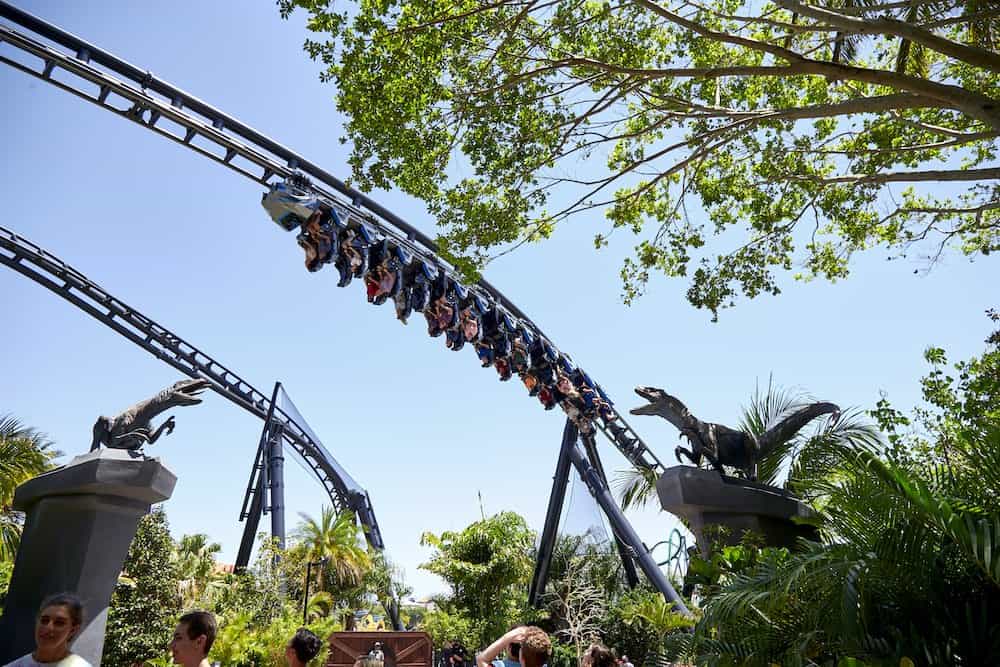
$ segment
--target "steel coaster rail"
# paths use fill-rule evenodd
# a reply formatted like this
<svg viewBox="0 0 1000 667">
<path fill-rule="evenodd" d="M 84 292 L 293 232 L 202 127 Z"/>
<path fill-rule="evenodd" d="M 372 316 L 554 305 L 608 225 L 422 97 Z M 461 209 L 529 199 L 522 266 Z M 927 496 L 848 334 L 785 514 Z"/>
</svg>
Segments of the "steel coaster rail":
<svg viewBox="0 0 1000 667">
<path fill-rule="evenodd" d="M 77 270 L 22 236 L 0 225 L 0 263 L 41 285 L 79 308 L 127 339 L 186 375 L 207 379 L 216 393 L 261 419 L 267 419 L 270 399 L 238 375 L 191 344 L 106 291 Z M 281 424 L 284 439 L 307 463 L 323 486 L 337 511 L 351 510 L 357 515 L 369 542 L 374 548 L 383 549 L 384 543 L 367 493 L 339 464 L 321 444 L 313 440 L 298 423 L 275 405 L 272 418 Z"/>
<path fill-rule="evenodd" d="M 343 217 L 365 223 L 404 247 L 440 266 L 452 269 L 439 255 L 434 241 L 400 217 L 305 158 L 209 104 L 142 69 L 42 19 L 0 0 L 0 16 L 57 45 L 51 46 L 6 26 L 0 25 L 0 49 L 4 43 L 41 60 L 37 69 L 1 54 L 0 61 L 97 105 L 186 147 L 267 187 L 274 179 L 302 173 L 314 180 L 310 188 Z M 631 463 L 649 469 L 665 467 L 620 414 L 612 408 L 623 427 L 617 434 L 610 432 L 598 421 L 593 422 Z M 511 301 L 487 281 L 482 280 L 477 285 L 504 308 L 541 334 L 541 329 Z M 77 87 L 53 77 L 58 69 L 96 86 L 96 90 Z M 180 127 L 177 132 L 168 122 Z"/>
</svg>

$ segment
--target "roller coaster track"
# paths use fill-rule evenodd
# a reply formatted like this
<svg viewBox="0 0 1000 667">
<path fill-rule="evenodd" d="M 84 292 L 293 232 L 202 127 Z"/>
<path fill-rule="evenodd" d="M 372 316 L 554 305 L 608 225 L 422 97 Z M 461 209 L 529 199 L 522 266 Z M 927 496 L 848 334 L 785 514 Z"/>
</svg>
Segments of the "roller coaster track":
<svg viewBox="0 0 1000 667">
<path fill-rule="evenodd" d="M 436 243 L 406 221 L 310 161 L 223 112 L 163 80 L 43 20 L 0 0 L 0 16 L 20 27 L 20 31 L 0 24 L 0 61 L 99 106 L 190 149 L 264 186 L 296 174 L 309 177 L 314 194 L 339 213 L 342 219 L 362 222 L 431 264 L 452 270 L 437 253 Z M 650 470 L 663 469 L 663 465 L 617 411 L 611 410 L 621 428 L 612 433 L 597 419 L 594 423 L 632 464 Z M 544 338 L 542 332 L 516 305 L 485 280 L 478 282 L 478 289 Z M 257 414 L 263 396 L 255 391 L 246 395 L 224 383 L 225 396 Z M 189 363 L 185 357 L 165 355 L 164 360 L 175 365 Z M 154 338 L 161 346 L 153 354 L 166 354 L 161 340 Z M 17 50 L 19 58 L 7 53 L 8 47 Z M 148 332 L 132 340 L 145 342 Z M 194 367 L 184 366 L 184 372 L 195 372 Z"/>
<path fill-rule="evenodd" d="M 216 393 L 261 419 L 267 419 L 271 400 L 235 373 L 180 337 L 110 294 L 80 272 L 30 241 L 0 226 L 0 263 L 43 286 L 79 308 L 156 357 L 188 376 L 207 379 Z M 285 443 L 301 456 L 324 487 L 338 512 L 348 510 L 356 514 L 363 527 L 367 539 L 374 548 L 383 549 L 384 543 L 367 492 L 345 471 L 320 442 L 315 441 L 298 423 L 276 405 L 270 418 L 280 424 Z"/>
</svg>

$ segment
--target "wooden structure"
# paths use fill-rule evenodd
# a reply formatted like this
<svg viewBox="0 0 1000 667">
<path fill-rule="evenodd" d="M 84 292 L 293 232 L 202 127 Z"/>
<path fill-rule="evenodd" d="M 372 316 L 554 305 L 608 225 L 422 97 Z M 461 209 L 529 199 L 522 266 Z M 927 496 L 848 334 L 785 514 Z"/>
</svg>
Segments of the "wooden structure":
<svg viewBox="0 0 1000 667">
<path fill-rule="evenodd" d="M 335 632 L 328 637 L 329 651 L 325 667 L 353 667 L 360 660 L 364 661 L 374 650 L 376 641 L 381 644 L 384 667 L 433 667 L 433 649 L 431 640 L 428 634 L 423 632 Z M 377 663 L 373 665 L 369 662 L 367 667 L 379 667 Z"/>
</svg>

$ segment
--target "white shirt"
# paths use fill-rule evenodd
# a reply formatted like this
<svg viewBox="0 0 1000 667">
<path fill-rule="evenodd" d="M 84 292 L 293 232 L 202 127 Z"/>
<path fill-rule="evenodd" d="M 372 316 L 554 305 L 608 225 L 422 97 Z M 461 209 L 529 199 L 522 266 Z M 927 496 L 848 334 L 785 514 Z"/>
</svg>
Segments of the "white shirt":
<svg viewBox="0 0 1000 667">
<path fill-rule="evenodd" d="M 61 660 L 54 662 L 40 662 L 34 659 L 31 652 L 7 664 L 3 667 L 92 667 L 90 663 L 78 655 L 71 653 Z"/>
</svg>

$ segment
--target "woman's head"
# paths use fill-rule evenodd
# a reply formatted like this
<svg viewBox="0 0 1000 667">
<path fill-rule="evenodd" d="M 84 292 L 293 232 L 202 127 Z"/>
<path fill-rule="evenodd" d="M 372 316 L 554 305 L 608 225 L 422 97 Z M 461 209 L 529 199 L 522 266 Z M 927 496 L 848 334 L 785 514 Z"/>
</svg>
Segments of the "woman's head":
<svg viewBox="0 0 1000 667">
<path fill-rule="evenodd" d="M 47 653 L 68 650 L 68 644 L 78 635 L 83 622 L 83 604 L 77 596 L 69 593 L 59 593 L 45 598 L 41 605 L 36 619 L 35 634 L 36 645 L 38 649 Z"/>
<path fill-rule="evenodd" d="M 601 644 L 595 643 L 585 652 L 582 661 L 582 667 L 615 667 L 615 657 L 612 651 Z"/>
<path fill-rule="evenodd" d="M 305 664 L 317 656 L 322 648 L 322 641 L 312 632 L 305 628 L 299 628 L 296 633 L 289 642 L 286 649 L 286 656 L 290 658 L 294 656 L 299 663 Z"/>
</svg>

